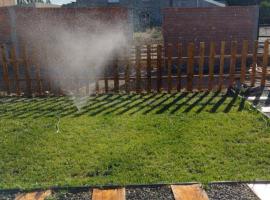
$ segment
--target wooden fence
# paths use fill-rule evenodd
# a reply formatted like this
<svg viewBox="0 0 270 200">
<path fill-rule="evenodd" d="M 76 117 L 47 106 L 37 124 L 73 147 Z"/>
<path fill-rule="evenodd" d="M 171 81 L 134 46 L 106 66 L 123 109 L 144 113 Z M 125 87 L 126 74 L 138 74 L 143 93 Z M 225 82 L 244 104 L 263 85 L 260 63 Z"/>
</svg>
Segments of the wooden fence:
<svg viewBox="0 0 270 200">
<path fill-rule="evenodd" d="M 209 45 L 202 42 L 197 46 L 193 43 L 189 43 L 187 48 L 180 43 L 176 45 L 167 44 L 163 46 L 161 45 L 151 45 L 132 47 L 127 54 L 116 57 L 101 69 L 97 69 L 92 66 L 88 66 L 84 69 L 75 73 L 67 73 L 55 70 L 55 66 L 50 66 L 45 62 L 41 62 L 32 58 L 32 52 L 23 47 L 19 52 L 15 47 L 1 45 L 1 68 L 0 91 L 1 95 L 34 96 L 51 95 L 64 95 L 70 93 L 74 93 L 84 95 L 88 95 L 94 93 L 102 93 L 137 92 L 135 93 L 166 92 L 171 93 L 185 91 L 213 91 L 226 89 L 234 86 L 237 84 L 244 84 L 251 87 L 258 86 L 264 87 L 269 85 L 269 41 L 265 40 L 263 47 L 263 51 L 258 52 L 258 40 L 251 44 L 246 41 L 226 43 L 225 41 L 218 45 L 213 42 Z M 230 54 L 226 53 L 227 45 L 230 45 Z M 249 45 L 253 46 L 253 52 L 249 52 Z M 216 46 L 221 46 L 218 50 Z"/>
</svg>

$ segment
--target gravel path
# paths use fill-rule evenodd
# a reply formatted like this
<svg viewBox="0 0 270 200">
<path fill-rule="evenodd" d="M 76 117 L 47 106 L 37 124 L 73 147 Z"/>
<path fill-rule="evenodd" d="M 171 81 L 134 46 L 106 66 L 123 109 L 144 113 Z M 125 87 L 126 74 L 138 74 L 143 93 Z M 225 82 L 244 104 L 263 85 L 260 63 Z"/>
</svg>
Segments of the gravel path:
<svg viewBox="0 0 270 200">
<path fill-rule="evenodd" d="M 208 193 L 209 200 L 260 200 L 250 189 L 246 184 L 210 184 L 207 190 L 207 195 Z"/>
<path fill-rule="evenodd" d="M 14 200 L 16 195 L 16 193 L 10 193 L 0 192 L 0 200 Z"/>
<path fill-rule="evenodd" d="M 129 200 L 174 200 L 173 194 L 171 188 L 168 186 L 159 186 L 155 187 L 150 187 L 130 188 L 126 188 L 126 199 Z"/>
<path fill-rule="evenodd" d="M 71 191 L 65 192 L 67 191 L 63 192 L 64 191 L 56 193 L 51 196 L 53 197 L 49 197 L 48 200 L 87 200 L 92 199 L 92 193 L 89 189 L 89 191 L 83 191 L 75 192 Z"/>
</svg>

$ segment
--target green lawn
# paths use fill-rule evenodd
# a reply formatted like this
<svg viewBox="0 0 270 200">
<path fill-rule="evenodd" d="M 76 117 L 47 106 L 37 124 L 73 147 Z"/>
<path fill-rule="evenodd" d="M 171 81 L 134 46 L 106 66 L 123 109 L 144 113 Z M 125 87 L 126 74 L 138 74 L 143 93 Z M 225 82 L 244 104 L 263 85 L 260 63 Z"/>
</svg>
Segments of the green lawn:
<svg viewBox="0 0 270 200">
<path fill-rule="evenodd" d="M 24 99 L 14 98 L 0 98 L 0 188 L 29 188 L 34 187 L 95 185 L 108 184 L 172 183 L 194 181 L 206 182 L 224 180 L 241 180 L 270 179 L 270 121 L 253 109 L 245 102 L 236 96 L 229 96 L 218 93 L 186 93 L 173 95 L 164 94 L 150 95 L 105 95 L 89 98 L 86 106 L 78 112 L 69 98 L 60 97 Z M 61 132 L 57 133 L 57 124 L 58 124 Z"/>
</svg>

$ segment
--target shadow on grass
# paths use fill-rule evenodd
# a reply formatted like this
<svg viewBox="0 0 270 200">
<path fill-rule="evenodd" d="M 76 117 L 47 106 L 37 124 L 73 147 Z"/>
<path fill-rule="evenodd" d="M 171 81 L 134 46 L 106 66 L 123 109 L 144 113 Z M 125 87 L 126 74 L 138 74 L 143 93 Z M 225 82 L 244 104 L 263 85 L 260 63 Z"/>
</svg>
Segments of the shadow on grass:
<svg viewBox="0 0 270 200">
<path fill-rule="evenodd" d="M 29 117 L 37 118 L 42 117 L 66 117 L 64 116 L 76 117 L 84 115 L 90 116 L 103 115 L 121 115 L 125 114 L 132 115 L 139 113 L 140 114 L 161 114 L 165 113 L 169 114 L 186 113 L 192 113 L 197 114 L 204 112 L 214 113 L 218 112 L 229 113 L 232 109 L 235 111 L 241 111 L 244 109 L 245 99 L 238 98 L 238 94 L 215 92 L 216 93 L 203 92 L 201 93 L 188 93 L 166 94 L 165 93 L 159 94 L 120 94 L 114 95 L 110 94 L 97 96 L 88 98 L 86 103 L 79 112 L 72 100 L 66 97 L 55 97 L 45 98 L 23 99 L 0 99 L 0 117 L 18 117 L 22 118 Z"/>
</svg>

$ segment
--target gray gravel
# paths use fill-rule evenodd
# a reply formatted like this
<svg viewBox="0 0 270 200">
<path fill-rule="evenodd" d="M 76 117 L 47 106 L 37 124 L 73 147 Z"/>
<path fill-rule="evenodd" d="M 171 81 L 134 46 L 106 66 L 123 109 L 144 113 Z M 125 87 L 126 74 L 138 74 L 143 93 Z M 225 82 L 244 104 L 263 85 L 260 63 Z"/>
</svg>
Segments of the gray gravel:
<svg viewBox="0 0 270 200">
<path fill-rule="evenodd" d="M 168 186 L 158 186 L 156 187 L 148 187 L 126 188 L 126 199 L 129 200 L 174 200 L 173 194 L 171 188 Z"/>
<path fill-rule="evenodd" d="M 12 193 L 0 192 L 0 200 L 14 200 L 16 195 L 16 193 Z"/>
<path fill-rule="evenodd" d="M 69 192 L 65 191 L 61 191 L 53 194 L 51 197 L 47 198 L 47 200 L 88 200 L 92 199 L 92 193 L 89 189 L 89 191 L 79 191 L 77 192 L 73 191 L 75 192 L 67 191 Z"/>
<path fill-rule="evenodd" d="M 260 200 L 250 189 L 246 184 L 210 184 L 208 188 L 207 187 L 207 192 L 209 199 L 210 200 Z"/>
</svg>

